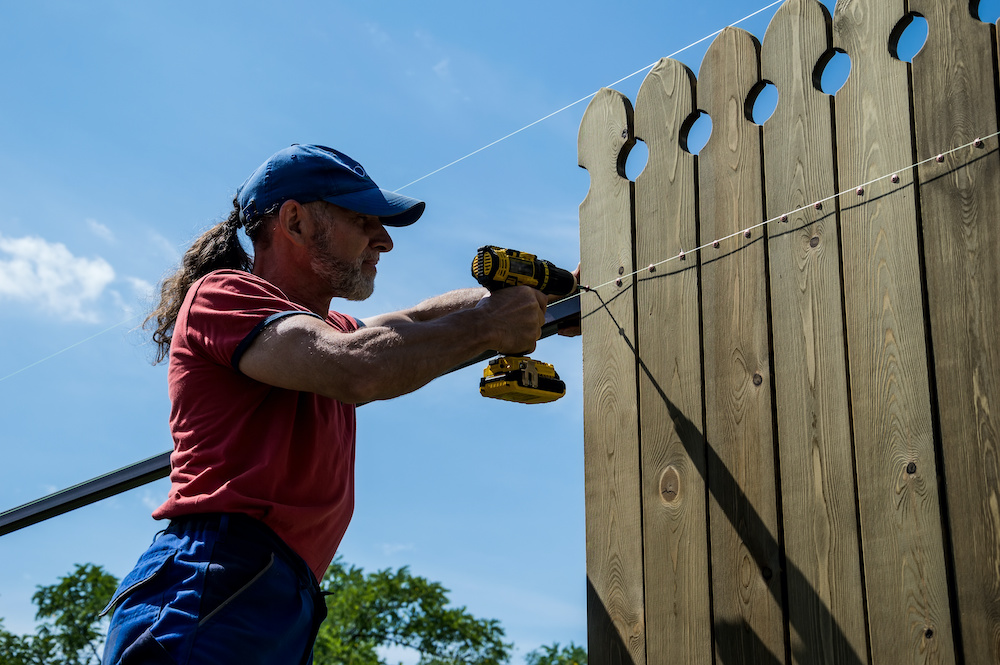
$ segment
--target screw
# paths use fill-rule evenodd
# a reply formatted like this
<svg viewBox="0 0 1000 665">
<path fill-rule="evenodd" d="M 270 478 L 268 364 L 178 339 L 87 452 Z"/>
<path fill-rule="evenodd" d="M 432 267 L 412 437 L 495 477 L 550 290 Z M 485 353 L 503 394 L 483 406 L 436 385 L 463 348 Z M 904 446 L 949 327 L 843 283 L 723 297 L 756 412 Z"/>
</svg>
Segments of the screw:
<svg viewBox="0 0 1000 665">
<path fill-rule="evenodd" d="M 784 222 L 788 222 L 788 215 L 786 214 L 782 214 L 780 218 L 780 221 L 784 223 Z"/>
<path fill-rule="evenodd" d="M 754 385 L 756 386 L 760 386 L 762 384 L 763 380 L 762 376 L 758 373 L 754 373 L 752 380 Z"/>
<path fill-rule="evenodd" d="M 627 127 L 623 129 L 621 135 L 623 139 L 627 139 L 628 135 L 628 132 Z"/>
<path fill-rule="evenodd" d="M 685 252 L 681 251 L 678 256 L 679 256 L 679 260 L 683 261 L 687 259 L 686 258 Z"/>
<path fill-rule="evenodd" d="M 623 280 L 619 278 L 620 279 L 616 279 L 615 283 L 617 287 L 621 287 L 623 284 Z"/>
<path fill-rule="evenodd" d="M 651 273 L 655 273 L 656 271 L 656 266 L 652 264 L 650 266 L 649 264 L 648 271 Z"/>
<path fill-rule="evenodd" d="M 751 230 L 747 229 L 744 234 L 746 238 L 751 238 Z"/>
<path fill-rule="evenodd" d="M 943 154 L 940 154 L 936 156 L 936 161 L 939 163 L 943 163 L 945 158 Z"/>
<path fill-rule="evenodd" d="M 720 242 L 717 240 L 712 243 L 713 248 L 718 249 L 720 246 Z"/>
<path fill-rule="evenodd" d="M 900 182 L 900 176 L 897 174 L 892 174 L 891 179 L 892 183 L 897 184 Z"/>
<path fill-rule="evenodd" d="M 823 205 L 821 201 L 817 201 L 814 205 L 815 209 L 818 210 L 822 210 L 823 206 Z"/>
<path fill-rule="evenodd" d="M 865 191 L 863 187 L 858 187 L 856 191 L 856 194 L 859 196 L 863 196 Z"/>
<path fill-rule="evenodd" d="M 984 147 L 984 142 L 982 138 L 976 138 L 974 142 L 974 146 L 977 148 L 981 148 Z"/>
</svg>

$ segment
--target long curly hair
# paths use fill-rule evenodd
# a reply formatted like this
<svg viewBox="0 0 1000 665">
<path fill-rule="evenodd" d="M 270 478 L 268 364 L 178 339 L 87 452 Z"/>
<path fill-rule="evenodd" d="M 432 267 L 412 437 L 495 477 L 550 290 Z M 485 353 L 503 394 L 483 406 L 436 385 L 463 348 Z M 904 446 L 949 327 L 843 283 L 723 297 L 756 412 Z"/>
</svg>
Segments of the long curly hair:
<svg viewBox="0 0 1000 665">
<path fill-rule="evenodd" d="M 275 214 L 271 211 L 245 222 L 241 221 L 238 201 L 234 199 L 233 208 L 226 220 L 214 226 L 197 238 L 184 255 L 179 268 L 161 282 L 159 305 L 143 321 L 143 328 L 152 330 L 152 339 L 157 349 L 153 363 L 158 364 L 168 357 L 174 326 L 186 294 L 193 283 L 210 272 L 221 269 L 253 270 L 253 259 L 243 248 L 238 235 L 239 226 L 245 226 L 247 234 L 255 245 L 268 242 L 266 231 L 270 225 L 263 223 Z"/>
</svg>

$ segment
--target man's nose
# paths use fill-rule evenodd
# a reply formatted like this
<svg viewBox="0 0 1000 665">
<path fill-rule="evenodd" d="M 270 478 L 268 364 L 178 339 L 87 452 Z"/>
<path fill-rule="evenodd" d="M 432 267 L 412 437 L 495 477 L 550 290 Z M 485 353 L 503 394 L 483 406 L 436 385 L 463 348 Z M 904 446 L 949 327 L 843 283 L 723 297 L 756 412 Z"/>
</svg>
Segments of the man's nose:
<svg viewBox="0 0 1000 665">
<path fill-rule="evenodd" d="M 390 252 L 394 245 L 391 237 L 385 228 L 383 224 L 379 223 L 371 238 L 370 245 L 375 249 L 381 252 Z"/>
</svg>

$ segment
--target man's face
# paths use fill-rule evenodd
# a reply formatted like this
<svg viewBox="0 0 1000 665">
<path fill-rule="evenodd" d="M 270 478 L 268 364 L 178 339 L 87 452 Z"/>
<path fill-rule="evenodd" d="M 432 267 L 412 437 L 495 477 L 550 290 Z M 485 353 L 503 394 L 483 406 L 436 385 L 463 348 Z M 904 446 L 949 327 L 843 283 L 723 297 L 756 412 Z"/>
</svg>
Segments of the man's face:
<svg viewBox="0 0 1000 665">
<path fill-rule="evenodd" d="M 319 279 L 323 280 L 333 292 L 334 296 L 357 301 L 364 300 L 372 295 L 377 271 L 376 265 L 382 252 L 391 251 L 392 240 L 377 217 L 353 212 L 325 202 L 306 204 L 317 219 L 316 229 L 309 250 L 312 269 Z"/>
</svg>

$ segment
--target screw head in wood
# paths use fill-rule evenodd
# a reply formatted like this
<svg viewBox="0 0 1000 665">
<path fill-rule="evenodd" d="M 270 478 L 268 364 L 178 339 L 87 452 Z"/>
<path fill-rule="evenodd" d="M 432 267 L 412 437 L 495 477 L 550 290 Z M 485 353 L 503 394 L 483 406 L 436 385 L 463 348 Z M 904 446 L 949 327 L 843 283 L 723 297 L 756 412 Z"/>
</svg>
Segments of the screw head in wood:
<svg viewBox="0 0 1000 665">
<path fill-rule="evenodd" d="M 865 192 L 864 187 L 858 187 L 855 193 L 859 196 L 863 196 Z"/>
<path fill-rule="evenodd" d="M 945 158 L 943 154 L 938 154 L 935 159 L 939 163 L 943 163 Z"/>
<path fill-rule="evenodd" d="M 656 267 L 654 264 L 650 264 L 648 268 L 648 271 L 651 273 L 655 273 L 656 271 Z"/>
<path fill-rule="evenodd" d="M 751 238 L 752 232 L 751 234 L 751 230 L 747 229 L 744 234 L 745 237 L 747 238 Z"/>
<path fill-rule="evenodd" d="M 822 202 L 821 201 L 817 201 L 814 205 L 814 208 L 817 210 L 822 210 L 823 206 Z"/>
<path fill-rule="evenodd" d="M 760 373 L 755 373 L 752 378 L 752 381 L 755 386 L 759 386 L 763 383 L 763 379 Z"/>
<path fill-rule="evenodd" d="M 981 148 L 984 147 L 984 142 L 982 138 L 976 138 L 974 142 L 974 146 L 977 148 Z"/>
<path fill-rule="evenodd" d="M 780 221 L 783 222 L 783 223 L 788 222 L 788 215 L 786 214 L 782 214 L 780 218 Z"/>
<path fill-rule="evenodd" d="M 679 260 L 683 261 L 686 260 L 686 256 L 685 252 L 681 251 L 678 256 Z"/>
<path fill-rule="evenodd" d="M 900 176 L 897 174 L 893 174 L 891 177 L 891 182 L 894 184 L 898 184 L 900 181 Z"/>
<path fill-rule="evenodd" d="M 713 248 L 718 249 L 720 246 L 720 242 L 716 240 L 712 244 Z"/>
<path fill-rule="evenodd" d="M 621 287 L 623 283 L 623 280 L 619 278 L 620 279 L 616 279 L 615 284 L 617 287 Z"/>
</svg>

